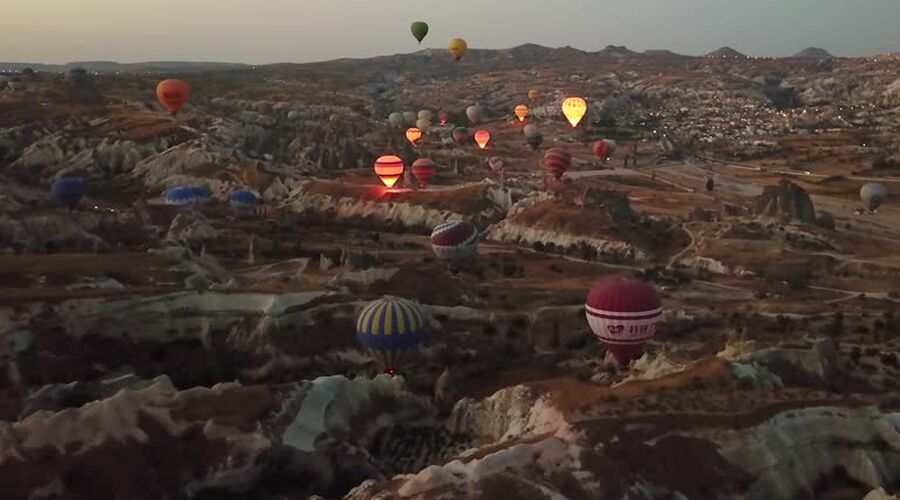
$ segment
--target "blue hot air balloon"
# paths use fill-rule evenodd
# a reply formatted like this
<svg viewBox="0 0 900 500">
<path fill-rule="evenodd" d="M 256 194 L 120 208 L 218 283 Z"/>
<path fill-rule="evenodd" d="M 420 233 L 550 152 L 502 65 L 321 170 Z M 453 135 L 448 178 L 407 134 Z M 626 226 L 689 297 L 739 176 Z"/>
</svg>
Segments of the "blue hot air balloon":
<svg viewBox="0 0 900 500">
<path fill-rule="evenodd" d="M 75 208 L 82 197 L 84 193 L 84 181 L 79 177 L 61 177 L 52 184 L 51 189 L 51 194 L 54 199 L 60 203 L 70 208 Z"/>
<path fill-rule="evenodd" d="M 259 203 L 259 198 L 251 191 L 244 189 L 239 189 L 232 193 L 229 200 L 232 211 L 235 216 L 242 217 L 251 216 L 255 214 Z"/>
<path fill-rule="evenodd" d="M 393 374 L 407 352 L 418 347 L 427 335 L 427 326 L 425 313 L 417 303 L 409 300 L 391 296 L 385 296 L 366 305 L 359 316 L 357 323 L 357 337 L 360 343 L 371 351 L 379 360 L 386 371 Z"/>
<path fill-rule="evenodd" d="M 168 190 L 165 197 L 167 205 L 182 207 L 192 208 L 199 205 L 207 203 L 211 200 L 211 191 L 205 186 L 179 186 Z"/>
</svg>

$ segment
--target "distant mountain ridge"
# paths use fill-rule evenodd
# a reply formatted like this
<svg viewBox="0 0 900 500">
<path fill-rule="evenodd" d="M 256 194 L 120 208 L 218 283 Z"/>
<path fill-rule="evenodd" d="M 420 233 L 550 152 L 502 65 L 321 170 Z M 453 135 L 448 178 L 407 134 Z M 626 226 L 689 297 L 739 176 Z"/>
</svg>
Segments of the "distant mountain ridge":
<svg viewBox="0 0 900 500">
<path fill-rule="evenodd" d="M 178 61 L 154 61 L 135 63 L 121 63 L 110 61 L 78 61 L 59 65 L 30 63 L 12 63 L 0 62 L 0 71 L 7 72 L 17 72 L 27 67 L 42 72 L 63 72 L 75 68 L 82 68 L 90 72 L 105 73 L 113 73 L 117 72 L 128 73 L 144 72 L 155 73 L 188 73 L 208 71 L 236 69 L 247 69 L 252 66 L 240 63 L 204 62 Z"/>
<path fill-rule="evenodd" d="M 806 59 L 823 60 L 834 59 L 835 57 L 827 51 L 821 48 L 815 47 L 808 47 L 791 56 L 794 58 Z"/>
<path fill-rule="evenodd" d="M 707 53 L 705 57 L 719 58 L 738 59 L 745 59 L 748 57 L 746 55 L 728 46 L 725 46 L 708 53 Z"/>
</svg>

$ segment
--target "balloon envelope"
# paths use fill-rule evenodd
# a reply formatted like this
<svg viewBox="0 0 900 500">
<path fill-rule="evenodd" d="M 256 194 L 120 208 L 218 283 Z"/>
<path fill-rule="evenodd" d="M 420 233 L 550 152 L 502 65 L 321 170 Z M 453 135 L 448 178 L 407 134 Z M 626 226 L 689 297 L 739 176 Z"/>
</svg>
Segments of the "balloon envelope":
<svg viewBox="0 0 900 500">
<path fill-rule="evenodd" d="M 422 131 L 418 128 L 409 128 L 406 132 L 406 137 L 411 144 L 416 145 L 423 135 Z"/>
<path fill-rule="evenodd" d="M 643 345 L 655 336 L 657 323 L 663 312 L 661 299 L 655 289 L 643 280 L 619 278 L 600 281 L 592 290 L 586 300 L 586 317 L 592 331 L 613 355 L 620 365 L 627 365 L 641 350 Z"/>
<path fill-rule="evenodd" d="M 594 153 L 597 158 L 604 160 L 608 157 L 609 148 L 607 143 L 603 140 L 599 140 L 594 143 L 592 148 Z"/>
<path fill-rule="evenodd" d="M 516 116 L 520 122 L 525 120 L 528 115 L 528 106 L 521 104 L 516 106 L 514 111 Z"/>
<path fill-rule="evenodd" d="M 476 143 L 480 149 L 485 149 L 489 143 L 491 139 L 491 135 L 489 131 L 485 130 L 477 130 L 474 135 L 474 139 Z"/>
<path fill-rule="evenodd" d="M 431 127 L 431 123 L 428 119 L 421 118 L 417 120 L 416 124 L 416 128 L 420 129 L 423 133 L 429 131 L 427 130 Z"/>
<path fill-rule="evenodd" d="M 398 367 L 405 353 L 418 347 L 427 335 L 427 323 L 425 313 L 417 303 L 409 300 L 391 296 L 386 296 L 369 303 L 364 307 L 357 320 L 357 338 L 361 345 L 370 350 L 381 363 L 385 369 L 392 370 Z"/>
<path fill-rule="evenodd" d="M 435 225 L 431 235 L 431 244 L 433 250 L 440 259 L 449 260 L 459 260 L 469 258 L 477 254 L 479 235 L 477 227 L 469 221 L 451 221 Z"/>
<path fill-rule="evenodd" d="M 413 175 L 419 183 L 422 188 L 427 188 L 428 185 L 437 172 L 437 165 L 430 158 L 420 158 L 413 163 L 411 169 Z"/>
<path fill-rule="evenodd" d="M 411 24 L 410 30 L 415 39 L 416 39 L 420 44 L 427 34 L 429 29 L 427 23 L 420 21 L 416 21 Z"/>
<path fill-rule="evenodd" d="M 239 217 L 243 217 L 255 215 L 259 204 L 259 198 L 251 191 L 244 189 L 238 189 L 231 193 L 229 200 L 229 204 L 234 215 Z"/>
<path fill-rule="evenodd" d="M 181 207 L 192 207 L 209 202 L 211 199 L 211 192 L 206 186 L 180 186 L 167 190 L 165 198 L 167 205 Z"/>
<path fill-rule="evenodd" d="M 168 79 L 160 82 L 156 89 L 156 95 L 161 104 L 173 115 L 180 111 L 186 104 L 190 97 L 190 87 L 186 81 L 175 79 Z"/>
<path fill-rule="evenodd" d="M 376 174 L 382 182 L 388 188 L 392 188 L 403 174 L 405 168 L 402 159 L 394 155 L 387 155 L 377 158 L 374 168 Z"/>
<path fill-rule="evenodd" d="M 533 150 L 537 150 L 543 142 L 543 134 L 539 132 L 534 132 L 526 137 L 526 142 Z"/>
<path fill-rule="evenodd" d="M 860 197 L 865 208 L 870 211 L 874 211 L 882 205 L 887 198 L 889 193 L 887 188 L 883 184 L 877 183 L 866 183 L 860 190 Z"/>
<path fill-rule="evenodd" d="M 410 111 L 405 111 L 403 115 L 404 124 L 409 127 L 413 126 L 417 119 L 417 113 Z"/>
<path fill-rule="evenodd" d="M 448 49 L 454 59 L 454 60 L 458 61 L 465 56 L 468 51 L 468 47 L 467 42 L 463 39 L 459 38 L 455 38 L 450 41 Z"/>
<path fill-rule="evenodd" d="M 470 136 L 469 130 L 464 127 L 456 127 L 452 132 L 452 137 L 454 141 L 460 144 L 468 140 Z"/>
<path fill-rule="evenodd" d="M 446 125 L 446 124 L 449 120 L 449 115 L 444 111 L 440 111 L 438 114 L 439 121 L 441 125 Z"/>
<path fill-rule="evenodd" d="M 585 100 L 579 97 L 571 97 L 564 100 L 562 107 L 563 113 L 573 128 L 578 126 L 578 125 L 586 113 L 587 109 L 587 104 Z"/>
<path fill-rule="evenodd" d="M 417 117 L 419 120 L 423 120 L 432 121 L 433 117 L 433 113 L 429 110 L 425 109 L 418 111 Z"/>
<path fill-rule="evenodd" d="M 478 124 L 482 118 L 483 114 L 483 108 L 478 105 L 471 105 L 466 110 L 466 114 L 468 118 L 472 124 Z"/>
<path fill-rule="evenodd" d="M 404 123 L 404 119 L 403 114 L 398 112 L 394 112 L 389 115 L 388 120 L 391 125 L 395 127 L 402 127 Z"/>
<path fill-rule="evenodd" d="M 523 132 L 526 137 L 539 133 L 539 128 L 534 124 L 528 124 L 523 128 Z"/>
<path fill-rule="evenodd" d="M 535 89 L 531 89 L 528 93 L 528 97 L 531 101 L 535 101 L 539 99 L 540 95 L 539 91 Z"/>
<path fill-rule="evenodd" d="M 70 208 L 75 208 L 84 194 L 84 182 L 82 178 L 78 177 L 61 177 L 54 182 L 51 187 L 51 196 L 58 202 Z"/>
<path fill-rule="evenodd" d="M 560 148 L 550 148 L 545 154 L 543 161 L 547 170 L 555 179 L 559 180 L 565 173 L 571 165 L 571 153 L 564 149 Z"/>
</svg>

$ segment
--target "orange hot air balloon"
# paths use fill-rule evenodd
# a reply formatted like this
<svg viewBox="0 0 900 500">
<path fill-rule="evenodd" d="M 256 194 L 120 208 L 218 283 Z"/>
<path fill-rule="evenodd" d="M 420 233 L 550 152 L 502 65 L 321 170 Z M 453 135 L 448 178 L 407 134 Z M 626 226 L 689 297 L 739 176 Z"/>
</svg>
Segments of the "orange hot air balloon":
<svg viewBox="0 0 900 500">
<path fill-rule="evenodd" d="M 524 121 L 528 114 L 528 108 L 525 104 L 521 104 L 516 106 L 514 111 L 516 115 L 520 122 Z"/>
<path fill-rule="evenodd" d="M 421 129 L 413 127 L 414 128 L 409 128 L 406 132 L 406 137 L 412 145 L 416 145 L 418 141 L 422 138 L 423 133 L 422 133 Z"/>
<path fill-rule="evenodd" d="M 173 116 L 179 112 L 186 104 L 190 97 L 190 87 L 188 83 L 182 80 L 174 79 L 167 79 L 159 83 L 156 89 L 156 94 L 160 102 Z"/>
<path fill-rule="evenodd" d="M 374 168 L 376 174 L 382 182 L 388 188 L 393 187 L 403 174 L 404 170 L 404 164 L 402 159 L 394 155 L 387 155 L 377 158 Z"/>
<path fill-rule="evenodd" d="M 474 137 L 475 141 L 478 145 L 480 149 L 485 149 L 490 141 L 491 139 L 491 135 L 489 131 L 485 130 L 479 130 L 475 132 Z"/>
<path fill-rule="evenodd" d="M 563 113 L 573 128 L 577 127 L 581 120 L 587 112 L 587 104 L 585 100 L 579 97 L 571 97 L 564 100 L 562 107 Z"/>
</svg>

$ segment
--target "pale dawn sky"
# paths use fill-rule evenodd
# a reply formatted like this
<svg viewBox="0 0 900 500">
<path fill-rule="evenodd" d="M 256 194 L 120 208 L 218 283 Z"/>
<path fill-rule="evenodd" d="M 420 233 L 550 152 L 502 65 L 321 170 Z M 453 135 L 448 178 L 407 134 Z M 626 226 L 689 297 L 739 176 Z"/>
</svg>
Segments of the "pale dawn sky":
<svg viewBox="0 0 900 500">
<path fill-rule="evenodd" d="M 444 47 L 450 38 L 460 36 L 475 48 L 505 48 L 530 42 L 554 47 L 568 45 L 591 51 L 612 43 L 634 49 L 665 48 L 687 54 L 702 54 L 726 44 L 750 55 L 790 55 L 807 46 L 819 46 L 837 55 L 861 55 L 900 51 L 900 0 L 7 0 L 0 13 L 0 62 L 61 63 L 80 60 L 109 60 L 125 62 L 156 60 L 193 60 L 255 63 L 298 62 L 410 52 L 419 48 L 407 30 L 411 21 L 424 19 L 432 28 L 422 47 Z"/>
</svg>

